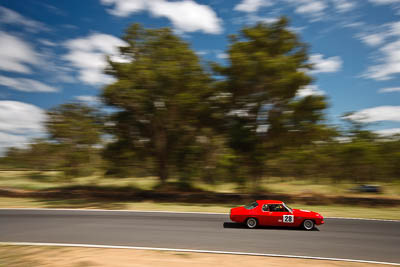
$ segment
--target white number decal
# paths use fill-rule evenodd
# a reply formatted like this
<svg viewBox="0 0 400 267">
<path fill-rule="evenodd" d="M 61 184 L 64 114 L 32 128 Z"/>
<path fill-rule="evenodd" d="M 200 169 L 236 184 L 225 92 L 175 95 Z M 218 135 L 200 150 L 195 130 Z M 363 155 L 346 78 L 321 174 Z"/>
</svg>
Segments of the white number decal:
<svg viewBox="0 0 400 267">
<path fill-rule="evenodd" d="M 294 216 L 292 215 L 283 215 L 283 222 L 286 223 L 293 223 L 294 221 Z"/>
</svg>

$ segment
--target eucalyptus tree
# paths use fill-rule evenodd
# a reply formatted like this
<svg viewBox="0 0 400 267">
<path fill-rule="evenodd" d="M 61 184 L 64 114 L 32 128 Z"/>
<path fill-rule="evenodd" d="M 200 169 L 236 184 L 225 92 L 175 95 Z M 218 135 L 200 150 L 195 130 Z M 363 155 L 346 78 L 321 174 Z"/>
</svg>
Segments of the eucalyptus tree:
<svg viewBox="0 0 400 267">
<path fill-rule="evenodd" d="M 264 166 L 267 156 L 277 152 L 285 146 L 299 146 L 318 140 L 326 127 L 319 125 L 324 119 L 323 111 L 327 106 L 324 96 L 311 95 L 305 96 L 301 95 L 302 90 L 312 83 L 313 79 L 309 74 L 312 67 L 308 60 L 308 46 L 300 40 L 299 36 L 289 29 L 287 18 L 282 18 L 272 24 L 260 23 L 254 26 L 243 28 L 239 34 L 230 36 L 230 43 L 227 53 L 227 65 L 214 65 L 214 71 L 223 78 L 218 85 L 231 96 L 230 110 L 227 117 L 227 129 L 231 147 L 237 152 L 241 168 L 247 167 L 250 175 L 255 180 L 263 175 Z"/>
<path fill-rule="evenodd" d="M 162 184 L 167 180 L 172 170 L 176 171 L 181 175 L 187 175 L 191 170 L 191 164 L 196 162 L 202 140 L 207 140 L 203 133 L 204 128 L 210 125 L 215 115 L 212 108 L 216 93 L 211 84 L 211 79 L 209 75 L 203 68 L 198 57 L 188 44 L 167 28 L 155 29 L 145 29 L 136 23 L 127 29 L 123 39 L 127 45 L 120 48 L 119 60 L 109 59 L 109 66 L 106 72 L 115 78 L 115 82 L 105 87 L 102 94 L 105 103 L 117 110 L 111 117 L 112 126 L 111 133 L 115 139 L 108 148 L 113 159 L 112 152 L 125 151 L 128 156 L 124 159 L 141 160 L 144 166 L 150 166 L 159 178 Z"/>
<path fill-rule="evenodd" d="M 94 169 L 94 158 L 96 158 L 96 146 L 101 145 L 101 137 L 104 123 L 99 111 L 95 108 L 79 103 L 67 103 L 54 107 L 47 112 L 46 128 L 48 136 L 48 145 L 56 148 L 58 160 L 62 161 L 61 165 L 64 171 L 67 176 L 76 176 L 88 174 Z"/>
</svg>

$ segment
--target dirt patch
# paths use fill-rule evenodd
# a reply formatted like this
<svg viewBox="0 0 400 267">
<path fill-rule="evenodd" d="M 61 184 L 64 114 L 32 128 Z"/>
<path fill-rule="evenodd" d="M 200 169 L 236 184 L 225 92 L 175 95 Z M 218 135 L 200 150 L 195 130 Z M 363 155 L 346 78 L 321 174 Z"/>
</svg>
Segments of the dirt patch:
<svg viewBox="0 0 400 267">
<path fill-rule="evenodd" d="M 319 266 L 334 267 L 347 266 L 351 267 L 368 266 L 378 266 L 378 264 L 373 264 L 346 262 L 341 262 L 318 260 L 292 259 L 272 257 L 227 255 L 199 253 L 191 253 L 159 251 L 151 251 L 127 249 L 78 248 L 25 246 L 0 246 L 0 266 L 18 267 L 27 266 L 34 267 L 39 266 L 72 267 L 94 266 L 98 267 L 109 266 L 127 267 L 140 266 L 192 267 L 203 266 L 233 267 L 238 266 L 276 266 L 315 267 Z"/>
</svg>

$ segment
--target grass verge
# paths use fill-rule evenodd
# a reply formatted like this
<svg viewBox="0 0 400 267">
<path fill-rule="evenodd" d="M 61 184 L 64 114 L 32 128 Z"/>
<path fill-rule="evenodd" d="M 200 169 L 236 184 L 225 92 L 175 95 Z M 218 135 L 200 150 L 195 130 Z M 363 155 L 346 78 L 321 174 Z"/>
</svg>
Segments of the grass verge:
<svg viewBox="0 0 400 267">
<path fill-rule="evenodd" d="M 58 200 L 48 199 L 16 198 L 0 197 L 0 208 L 70 208 L 93 209 L 99 209 L 138 210 L 163 211 L 207 212 L 228 213 L 230 209 L 235 205 L 217 204 L 196 204 L 188 203 L 148 202 L 125 202 L 109 201 L 78 199 L 56 199 Z M 290 207 L 306 209 L 321 213 L 325 217 L 344 217 L 357 218 L 380 219 L 387 219 L 400 220 L 400 206 L 380 208 L 380 207 L 341 206 L 337 205 L 327 206 L 319 206 L 291 203 L 287 203 Z"/>
<path fill-rule="evenodd" d="M 25 190 L 39 190 L 54 189 L 75 186 L 95 186 L 107 188 L 129 188 L 133 190 L 149 190 L 158 189 L 159 181 L 157 177 L 133 177 L 125 178 L 94 176 L 67 179 L 63 177 L 61 172 L 53 171 L 0 171 L 0 188 L 18 189 Z M 333 183 L 331 180 L 323 179 L 303 179 L 303 180 L 288 178 L 270 177 L 259 180 L 260 185 L 258 189 L 262 192 L 281 194 L 292 194 L 296 195 L 313 194 L 317 194 L 329 196 L 379 197 L 400 198 L 400 181 L 388 183 L 372 183 L 381 186 L 383 193 L 381 194 L 355 193 L 350 190 L 358 185 L 354 183 L 348 182 Z M 200 181 L 194 181 L 192 185 L 193 188 L 209 192 L 224 193 L 248 193 L 248 188 L 238 188 L 237 184 L 230 182 L 219 183 L 211 185 Z M 171 184 L 177 180 L 170 179 Z"/>
</svg>

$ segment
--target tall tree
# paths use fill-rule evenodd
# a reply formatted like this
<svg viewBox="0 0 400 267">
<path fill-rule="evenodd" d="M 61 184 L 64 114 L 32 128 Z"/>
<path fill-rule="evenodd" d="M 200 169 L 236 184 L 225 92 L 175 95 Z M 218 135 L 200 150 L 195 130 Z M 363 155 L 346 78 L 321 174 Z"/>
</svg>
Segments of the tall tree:
<svg viewBox="0 0 400 267">
<path fill-rule="evenodd" d="M 117 140 L 108 147 L 125 147 L 138 153 L 142 159 L 150 159 L 154 164 L 154 168 L 161 182 L 166 182 L 172 165 L 178 172 L 185 173 L 185 168 L 196 159 L 196 143 L 202 132 L 202 127 L 212 120 L 211 104 L 215 93 L 210 86 L 210 77 L 203 69 L 196 54 L 190 48 L 188 44 L 175 35 L 168 28 L 156 29 L 145 29 L 136 23 L 128 28 L 123 38 L 128 45 L 120 48 L 121 57 L 124 61 L 115 61 L 109 60 L 109 67 L 107 73 L 113 75 L 116 81 L 103 89 L 103 97 L 106 103 L 118 110 L 111 118 L 113 125 L 111 132 Z"/>
<path fill-rule="evenodd" d="M 228 51 L 228 64 L 224 66 L 214 66 L 215 71 L 224 78 L 220 83 L 221 87 L 231 95 L 231 107 L 228 127 L 230 144 L 241 159 L 241 166 L 247 166 L 255 182 L 263 173 L 263 168 L 267 153 L 272 153 L 287 145 L 300 145 L 319 138 L 315 131 L 322 128 L 316 126 L 323 118 L 323 111 L 326 107 L 324 96 L 309 96 L 302 98 L 297 92 L 311 83 L 312 79 L 307 73 L 312 67 L 308 62 L 307 45 L 301 42 L 296 34 L 288 29 L 288 22 L 286 18 L 282 18 L 275 23 L 269 24 L 260 23 L 254 26 L 242 29 L 239 35 L 230 36 L 231 42 Z"/>
<path fill-rule="evenodd" d="M 77 176 L 86 173 L 90 169 L 95 149 L 95 145 L 100 143 L 101 131 L 103 126 L 103 122 L 97 110 L 91 107 L 77 103 L 67 103 L 56 107 L 48 111 L 48 118 L 46 122 L 46 126 L 50 141 L 57 146 L 62 153 L 64 171 L 67 176 Z"/>
</svg>

